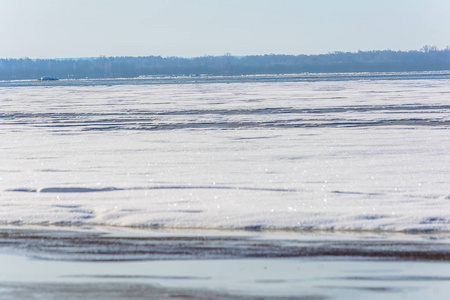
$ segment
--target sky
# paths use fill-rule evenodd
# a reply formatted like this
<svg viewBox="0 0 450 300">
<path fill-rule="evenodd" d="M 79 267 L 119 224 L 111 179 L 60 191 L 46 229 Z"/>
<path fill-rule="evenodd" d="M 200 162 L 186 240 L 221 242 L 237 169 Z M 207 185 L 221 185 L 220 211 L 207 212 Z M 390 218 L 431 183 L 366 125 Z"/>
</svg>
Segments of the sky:
<svg viewBox="0 0 450 300">
<path fill-rule="evenodd" d="M 152 0 L 0 0 L 0 58 L 67 58 L 108 56 L 170 56 L 193 57 L 208 55 L 222 55 L 226 53 L 238 55 L 291 54 L 319 54 L 337 51 L 352 52 L 374 50 L 418 50 L 425 45 L 431 45 L 443 49 L 450 45 L 450 0 Z"/>
</svg>

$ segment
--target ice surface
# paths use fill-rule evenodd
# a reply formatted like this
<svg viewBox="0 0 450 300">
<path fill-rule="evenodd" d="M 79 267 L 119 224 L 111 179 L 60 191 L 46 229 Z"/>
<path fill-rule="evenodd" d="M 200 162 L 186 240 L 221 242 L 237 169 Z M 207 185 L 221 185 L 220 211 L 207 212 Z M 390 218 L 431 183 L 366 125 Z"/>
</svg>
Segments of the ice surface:
<svg viewBox="0 0 450 300">
<path fill-rule="evenodd" d="M 446 79 L 412 79 L 406 73 L 400 79 L 382 80 L 310 81 L 278 80 L 274 82 L 195 82 L 171 84 L 139 84 L 135 82 L 85 85 L 61 82 L 54 86 L 21 85 L 0 87 L 0 223 L 39 224 L 92 224 L 126 226 L 153 226 L 203 228 L 244 228 L 442 231 L 450 231 L 450 81 Z"/>
</svg>

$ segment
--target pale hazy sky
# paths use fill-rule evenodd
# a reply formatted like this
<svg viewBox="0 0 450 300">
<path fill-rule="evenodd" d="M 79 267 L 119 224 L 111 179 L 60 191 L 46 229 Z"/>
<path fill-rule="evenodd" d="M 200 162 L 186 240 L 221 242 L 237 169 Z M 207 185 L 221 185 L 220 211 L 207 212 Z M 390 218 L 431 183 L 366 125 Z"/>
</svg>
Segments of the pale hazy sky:
<svg viewBox="0 0 450 300">
<path fill-rule="evenodd" d="M 424 45 L 434 45 L 441 49 L 450 44 L 450 0 L 0 0 L 0 58 L 54 58 L 108 56 L 145 56 L 152 55 L 189 57 L 229 53 L 236 55 L 269 54 L 316 54 L 336 51 L 381 50 L 418 50 Z"/>
</svg>

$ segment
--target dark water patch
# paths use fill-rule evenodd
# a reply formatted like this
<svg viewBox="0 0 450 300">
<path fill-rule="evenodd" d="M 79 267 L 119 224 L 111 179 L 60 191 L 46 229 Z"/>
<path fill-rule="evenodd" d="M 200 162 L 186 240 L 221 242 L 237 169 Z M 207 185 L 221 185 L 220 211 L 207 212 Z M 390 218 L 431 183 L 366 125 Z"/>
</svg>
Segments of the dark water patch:
<svg viewBox="0 0 450 300">
<path fill-rule="evenodd" d="M 92 278 L 113 279 L 153 279 L 174 280 L 209 280 L 212 278 L 210 277 L 188 276 L 163 276 L 141 275 L 109 275 L 106 274 L 102 275 L 72 275 L 66 276 L 64 277 L 73 278 Z"/>
<path fill-rule="evenodd" d="M 274 279 L 268 279 L 264 280 L 256 280 L 254 281 L 258 283 L 269 284 L 275 284 L 284 283 L 288 282 L 286 280 Z"/>
<path fill-rule="evenodd" d="M 111 187 L 103 188 L 92 188 L 72 187 L 51 187 L 47 188 L 43 188 L 37 191 L 40 193 L 83 193 L 96 192 L 115 191 L 122 190 L 120 189 Z"/>
<path fill-rule="evenodd" d="M 65 170 L 49 169 L 41 169 L 43 170 L 39 170 L 37 171 L 44 172 L 52 173 L 67 172 L 74 172 L 71 170 Z"/>
<path fill-rule="evenodd" d="M 81 207 L 81 205 L 52 205 L 52 207 L 60 208 L 71 209 L 76 209 Z"/>
<path fill-rule="evenodd" d="M 112 188 L 92 188 L 70 187 L 50 187 L 48 188 L 37 189 L 27 188 L 23 188 L 9 189 L 5 191 L 10 192 L 17 192 L 38 193 L 84 193 L 95 192 L 116 191 L 120 190 L 122 189 Z"/>
<path fill-rule="evenodd" d="M 213 299 L 218 300 L 260 300 L 264 299 L 281 300 L 323 300 L 328 298 L 316 295 L 288 297 L 290 296 L 273 296 L 267 297 L 263 296 L 241 295 L 237 295 L 223 291 L 212 291 L 209 288 L 199 289 L 178 288 L 174 287 L 167 288 L 139 282 L 92 282 L 74 283 L 60 282 L 56 283 L 48 282 L 31 283 L 23 282 L 0 282 L 1 299 L 29 300 L 30 299 L 102 299 L 121 300 L 138 299 L 161 300 L 209 300 Z"/>
<path fill-rule="evenodd" d="M 5 191 L 9 192 L 48 193 L 83 193 L 104 192 L 121 191 L 144 190 L 199 190 L 203 189 L 210 190 L 237 190 L 254 191 L 277 192 L 295 192 L 299 191 L 295 189 L 279 188 L 264 188 L 256 187 L 222 186 L 217 185 L 207 186 L 165 186 L 143 187 L 119 188 L 114 187 L 98 188 L 72 187 L 51 187 L 39 189 L 23 188 L 9 189 Z"/>
<path fill-rule="evenodd" d="M 204 115 L 279 115 L 288 114 L 326 114 L 352 112 L 374 112 L 378 111 L 391 112 L 429 112 L 450 110 L 450 105 L 363 105 L 361 106 L 337 106 L 317 108 L 303 108 L 281 107 L 258 108 L 248 109 L 195 109 L 181 110 L 161 111 L 131 110 L 122 112 L 108 113 L 66 113 L 62 112 L 52 113 L 0 113 L 0 119 L 11 120 L 16 120 L 27 119 L 27 123 L 33 120 L 48 120 L 61 123 L 69 121 L 82 123 L 87 122 L 121 122 L 152 121 L 158 116 L 189 116 L 193 115 L 197 116 Z"/>
<path fill-rule="evenodd" d="M 419 224 L 450 224 L 450 218 L 448 219 L 441 217 L 430 217 L 422 220 Z"/>
<path fill-rule="evenodd" d="M 331 191 L 332 193 L 339 194 L 346 194 L 363 195 L 383 195 L 380 193 L 366 193 L 362 192 L 348 191 L 344 191 L 334 190 L 336 191 Z"/>
<path fill-rule="evenodd" d="M 441 120 L 442 114 L 450 110 L 450 105 L 420 105 L 374 105 L 352 106 L 338 106 L 314 108 L 273 107 L 265 108 L 243 109 L 188 109 L 164 111 L 138 110 L 133 110 L 111 113 L 0 113 L 0 118 L 8 124 L 33 126 L 40 128 L 50 128 L 55 131 L 67 130 L 94 131 L 113 131 L 117 130 L 134 131 L 174 130 L 187 129 L 224 129 L 257 128 L 287 128 L 354 127 L 387 126 L 397 125 L 408 126 L 450 126 L 450 120 Z M 395 119 L 386 117 L 394 113 L 403 115 L 412 114 L 441 114 L 435 118 L 409 118 Z M 341 116 L 350 113 L 361 113 L 365 116 L 378 111 L 378 119 L 363 120 L 342 118 Z M 208 122 L 192 121 L 193 117 L 204 117 L 208 118 Z M 224 117 L 233 117 L 241 117 L 239 121 L 223 121 Z M 177 119 L 182 116 L 186 117 L 186 122 L 181 122 Z M 211 121 L 211 116 L 216 116 L 218 121 Z M 286 116 L 298 116 L 287 120 Z M 249 121 L 246 116 L 253 119 Z M 264 119 L 259 118 L 262 115 Z"/>
<path fill-rule="evenodd" d="M 247 231 L 261 231 L 265 228 L 261 225 L 253 225 L 251 226 L 245 226 L 243 229 Z"/>
<path fill-rule="evenodd" d="M 75 209 L 70 209 L 69 212 L 73 213 L 77 213 L 84 214 L 93 215 L 94 213 L 94 211 L 86 209 L 74 208 Z"/>
<path fill-rule="evenodd" d="M 377 286 L 333 286 L 329 285 L 325 286 L 323 285 L 318 286 L 321 288 L 329 289 L 350 290 L 358 290 L 371 292 L 380 293 L 398 293 L 404 291 L 404 289 L 398 288 L 389 287 Z"/>
<path fill-rule="evenodd" d="M 193 123 L 189 122 L 183 123 L 169 123 L 156 125 L 142 124 L 138 124 L 132 126 L 121 124 L 116 124 L 109 126 L 83 126 L 82 131 L 155 131 L 178 130 L 228 130 L 245 129 L 266 128 L 283 129 L 306 128 L 341 128 L 345 127 L 354 128 L 360 128 L 385 126 L 402 126 L 414 128 L 418 126 L 435 127 L 442 127 L 446 128 L 450 126 L 450 120 L 406 119 L 390 119 L 371 121 L 358 121 L 336 120 L 332 122 L 325 119 L 309 120 L 296 120 L 292 121 L 288 120 L 251 122 L 211 122 Z"/>
<path fill-rule="evenodd" d="M 402 126 L 413 127 L 417 126 L 438 127 L 443 126 L 447 127 L 450 126 L 450 120 L 440 120 L 418 119 L 384 119 L 386 120 L 370 121 L 352 121 L 348 122 L 344 121 L 343 122 L 327 123 L 316 126 L 317 127 L 365 127 L 386 126 Z"/>
<path fill-rule="evenodd" d="M 355 220 L 376 220 L 386 218 L 389 216 L 381 215 L 363 215 L 361 216 L 355 217 Z"/>
<path fill-rule="evenodd" d="M 5 191 L 10 192 L 19 192 L 34 193 L 38 191 L 36 189 L 26 188 L 18 188 L 14 189 L 8 189 Z"/>
<path fill-rule="evenodd" d="M 119 211 L 124 212 L 136 212 L 140 210 L 136 209 L 122 209 Z"/>
<path fill-rule="evenodd" d="M 305 160 L 315 157 L 312 155 L 304 155 L 300 156 L 278 156 L 277 158 L 280 160 L 290 160 L 294 161 L 301 160 Z"/>
<path fill-rule="evenodd" d="M 360 276 L 344 277 L 340 279 L 345 280 L 366 281 L 450 281 L 450 277 L 448 276 L 408 276 L 404 275 L 400 276 L 394 276 L 384 275 L 382 276 Z"/>
<path fill-rule="evenodd" d="M 265 136 L 249 137 L 235 137 L 232 139 L 241 141 L 250 140 L 262 140 L 275 138 L 280 137 L 277 135 L 274 135 L 270 136 Z"/>
</svg>

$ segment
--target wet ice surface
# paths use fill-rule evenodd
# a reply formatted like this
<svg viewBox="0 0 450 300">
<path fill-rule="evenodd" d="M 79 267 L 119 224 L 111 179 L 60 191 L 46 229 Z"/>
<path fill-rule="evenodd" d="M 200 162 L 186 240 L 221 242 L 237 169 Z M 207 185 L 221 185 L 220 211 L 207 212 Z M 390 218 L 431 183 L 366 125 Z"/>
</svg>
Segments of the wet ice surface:
<svg viewBox="0 0 450 300">
<path fill-rule="evenodd" d="M 231 299 L 381 299 L 420 299 L 431 296 L 435 299 L 447 299 L 450 294 L 450 252 L 448 234 L 438 233 L 411 234 L 362 232 L 290 232 L 203 230 L 151 230 L 124 228 L 54 227 L 5 226 L 0 228 L 0 299 Z"/>
<path fill-rule="evenodd" d="M 5 272 L 0 270 L 0 299 L 195 299 L 358 299 L 424 299 L 429 298 L 446 300 L 450 294 L 448 264 L 395 262 L 361 261 L 340 261 L 289 259 L 221 260 L 203 261 L 156 261 L 116 263 L 107 262 L 84 264 L 69 262 L 57 262 L 27 261 L 23 258 L 0 255 L 0 260 L 6 265 L 17 268 L 29 267 L 28 273 L 18 272 L 12 275 L 2 276 Z"/>
<path fill-rule="evenodd" d="M 110 81 L 109 84 L 76 85 L 62 82 L 54 86 L 27 85 L 0 87 L 0 222 L 4 224 L 93 224 L 127 226 L 208 228 L 258 228 L 446 231 L 450 230 L 450 187 L 448 181 L 450 177 L 450 83 L 448 79 L 415 79 L 405 76 L 391 80 L 311 81 L 291 81 L 287 80 L 220 83 L 211 81 L 165 84 L 138 84 L 134 81 Z"/>
</svg>

